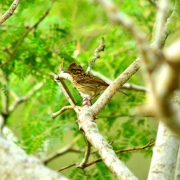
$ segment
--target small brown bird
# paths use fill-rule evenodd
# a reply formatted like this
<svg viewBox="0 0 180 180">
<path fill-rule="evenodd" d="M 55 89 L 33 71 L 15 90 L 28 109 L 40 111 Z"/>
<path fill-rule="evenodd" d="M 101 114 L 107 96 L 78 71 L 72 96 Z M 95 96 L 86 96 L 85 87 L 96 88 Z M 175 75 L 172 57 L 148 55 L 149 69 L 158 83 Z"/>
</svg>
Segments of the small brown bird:
<svg viewBox="0 0 180 180">
<path fill-rule="evenodd" d="M 92 96 L 91 97 L 91 100 L 95 98 L 97 96 L 109 86 L 109 84 L 108 84 L 102 80 L 92 75 L 88 74 L 84 71 L 82 67 L 74 62 L 72 63 L 71 63 L 67 70 L 67 71 L 72 77 L 73 84 L 76 89 L 81 93 Z M 126 95 L 125 93 L 119 90 L 121 92 Z"/>
</svg>

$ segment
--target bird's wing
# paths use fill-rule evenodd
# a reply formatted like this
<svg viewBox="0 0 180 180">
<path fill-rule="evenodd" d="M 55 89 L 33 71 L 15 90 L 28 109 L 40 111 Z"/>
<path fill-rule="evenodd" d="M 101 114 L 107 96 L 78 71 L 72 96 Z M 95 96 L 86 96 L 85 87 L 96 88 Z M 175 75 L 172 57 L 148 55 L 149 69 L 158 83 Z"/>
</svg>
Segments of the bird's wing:
<svg viewBox="0 0 180 180">
<path fill-rule="evenodd" d="M 86 84 L 91 84 L 97 86 L 95 85 L 101 86 L 105 86 L 106 87 L 110 85 L 108 84 L 102 80 L 94 76 L 88 75 L 87 75 L 83 78 L 81 78 L 77 79 L 77 83 Z"/>
</svg>

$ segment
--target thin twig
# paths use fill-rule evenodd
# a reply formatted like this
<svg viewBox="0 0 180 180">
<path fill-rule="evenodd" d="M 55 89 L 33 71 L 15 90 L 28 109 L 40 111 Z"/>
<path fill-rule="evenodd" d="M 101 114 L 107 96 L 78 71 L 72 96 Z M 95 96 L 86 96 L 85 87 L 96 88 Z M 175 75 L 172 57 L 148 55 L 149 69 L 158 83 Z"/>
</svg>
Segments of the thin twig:
<svg viewBox="0 0 180 180">
<path fill-rule="evenodd" d="M 145 149 L 150 147 L 154 145 L 155 143 L 155 141 L 151 141 L 153 142 L 150 142 L 147 144 L 143 146 L 139 147 L 128 148 L 123 150 L 118 150 L 114 152 L 117 154 L 127 152 L 132 152 Z M 102 161 L 102 158 L 100 158 L 98 159 L 93 161 L 85 165 L 84 168 L 86 168 L 92 165 Z M 71 164 L 73 165 L 66 166 L 56 171 L 58 171 L 59 172 L 71 167 L 76 166 L 76 164 Z"/>
<path fill-rule="evenodd" d="M 118 150 L 114 152 L 117 154 L 127 152 L 131 152 L 145 149 L 150 147 L 154 145 L 155 143 L 155 141 L 151 142 L 149 142 L 149 143 L 141 147 L 137 147 L 129 148 L 122 150 Z M 88 167 L 94 164 L 102 161 L 102 158 L 100 158 L 87 164 L 86 165 L 84 168 Z"/>
<path fill-rule="evenodd" d="M 80 164 L 77 165 L 77 167 L 83 169 L 85 167 L 90 155 L 91 147 L 91 145 L 87 139 L 86 140 L 86 149 L 84 157 Z"/>
<path fill-rule="evenodd" d="M 71 167 L 76 166 L 76 164 L 71 164 L 73 165 L 66 166 L 56 171 L 58 172 L 62 171 Z"/>
<path fill-rule="evenodd" d="M 4 63 L 0 64 L 0 68 L 1 68 L 11 61 L 15 55 L 17 50 L 23 42 L 24 40 L 32 30 L 37 28 L 37 27 L 44 19 L 49 13 L 52 7 L 50 8 L 49 8 L 41 18 L 30 28 L 25 32 L 16 45 L 14 49 L 9 57 Z"/>
<path fill-rule="evenodd" d="M 0 25 L 4 22 L 11 16 L 12 16 L 14 12 L 21 0 L 14 0 L 14 1 L 9 8 L 0 18 Z"/>
<path fill-rule="evenodd" d="M 167 20 L 167 15 L 169 8 L 169 0 L 159 0 L 158 5 L 158 11 L 156 17 L 155 27 L 154 40 L 155 38 L 153 45 L 153 46 L 155 49 L 159 49 L 161 45 L 161 41 L 164 30 L 165 30 L 164 27 Z"/>
<path fill-rule="evenodd" d="M 164 32 L 161 37 L 161 41 L 159 49 L 160 48 L 161 50 L 164 46 L 165 42 L 167 38 L 171 32 L 172 30 L 170 29 L 172 24 L 173 22 L 174 24 L 174 20 L 177 19 L 178 15 L 177 13 L 179 8 L 178 5 L 178 0 L 176 0 L 175 3 L 173 10 L 171 14 L 167 20 L 165 25 L 164 28 Z"/>
<path fill-rule="evenodd" d="M 128 83 L 127 83 L 123 85 L 122 88 L 123 89 L 136 91 L 143 92 L 148 92 L 148 89 L 146 87 L 134 84 Z"/>
<path fill-rule="evenodd" d="M 95 150 L 90 153 L 93 154 L 94 154 L 98 152 L 99 151 Z M 114 141 L 112 141 L 108 143 L 111 145 L 113 145 Z"/>
<path fill-rule="evenodd" d="M 52 113 L 51 117 L 54 119 L 55 118 L 63 113 L 67 110 L 74 109 L 74 107 L 72 106 L 66 106 L 64 107 L 60 110 L 54 113 Z"/>
<path fill-rule="evenodd" d="M 57 76 L 56 77 L 55 75 L 54 80 L 59 86 L 61 88 L 62 92 L 69 102 L 72 107 L 75 107 L 77 103 L 76 102 L 74 98 L 70 92 L 67 86 L 64 82 L 63 79 L 62 79 Z"/>
<path fill-rule="evenodd" d="M 95 62 L 98 58 L 100 58 L 99 52 L 102 51 L 104 51 L 105 47 L 105 43 L 104 45 L 105 41 L 103 37 L 101 39 L 100 46 L 99 44 L 98 48 L 95 49 L 94 55 L 89 64 L 87 71 L 88 74 L 90 74 L 92 67 Z"/>
</svg>

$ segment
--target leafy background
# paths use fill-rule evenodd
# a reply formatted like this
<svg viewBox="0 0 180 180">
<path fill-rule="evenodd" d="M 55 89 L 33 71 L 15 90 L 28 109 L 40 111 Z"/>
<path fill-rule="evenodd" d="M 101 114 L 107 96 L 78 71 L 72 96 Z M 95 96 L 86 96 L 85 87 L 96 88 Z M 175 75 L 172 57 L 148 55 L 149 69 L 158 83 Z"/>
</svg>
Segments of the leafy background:
<svg viewBox="0 0 180 180">
<path fill-rule="evenodd" d="M 20 97 L 24 97 L 37 83 L 44 82 L 44 86 L 37 92 L 26 102 L 22 104 L 8 117 L 7 126 L 12 129 L 14 133 L 18 138 L 17 144 L 30 154 L 37 154 L 44 151 L 44 145 L 48 150 L 48 154 L 55 152 L 60 148 L 70 143 L 74 138 L 80 136 L 76 144 L 76 148 L 83 150 L 85 149 L 85 141 L 75 122 L 77 117 L 73 111 L 68 111 L 55 119 L 51 119 L 51 113 L 59 110 L 68 103 L 58 86 L 50 77 L 50 73 L 58 73 L 63 57 L 65 60 L 65 67 L 67 68 L 71 62 L 77 61 L 85 70 L 93 55 L 95 49 L 98 45 L 101 37 L 105 38 L 106 49 L 101 54 L 101 58 L 93 65 L 93 70 L 97 71 L 109 78 L 113 80 L 129 66 L 138 56 L 137 46 L 133 38 L 123 28 L 110 23 L 106 15 L 100 6 L 92 3 L 91 1 L 73 0 L 73 4 L 71 0 L 61 1 L 35 0 L 31 1 L 21 1 L 14 15 L 7 20 L 0 28 L 0 65 L 9 59 L 9 62 L 0 69 L 0 86 L 2 94 L 11 91 L 15 92 Z M 115 150 L 142 146 L 155 139 L 157 127 L 157 123 L 152 118 L 148 117 L 132 116 L 132 109 L 146 102 L 145 94 L 141 92 L 125 91 L 130 96 L 124 96 L 118 92 L 100 114 L 97 121 L 96 121 L 101 132 L 109 142 L 114 141 L 113 146 Z M 115 0 L 122 10 L 134 20 L 146 34 L 149 42 L 152 42 L 152 35 L 156 9 L 146 0 L 133 1 L 129 0 Z M 132 153 L 123 153 L 119 155 L 120 157 L 139 179 L 146 179 L 152 153 L 151 148 Z M 83 170 L 72 168 L 60 172 L 71 179 L 115 179 L 102 162 Z M 77 154 L 69 153 L 58 158 L 47 164 L 47 166 L 55 170 L 63 166 L 72 164 L 76 162 L 80 162 L 83 157 L 83 153 Z M 48 15 L 34 28 L 27 35 L 19 46 L 16 45 L 21 41 L 23 36 L 44 14 L 50 7 L 51 9 Z M 143 86 L 143 78 L 142 73 L 137 72 L 128 82 Z M 4 13 L 12 2 L 8 0 L 1 0 L 0 5 L 0 14 Z M 68 81 L 68 85 L 79 105 L 81 104 L 81 98 L 78 93 Z M 74 53 L 80 43 L 80 53 L 78 57 L 74 57 Z M 92 160 L 98 158 L 97 153 L 90 158 Z M 8 83 L 3 82 L 3 77 L 8 78 Z M 3 99 L 0 105 L 2 111 Z M 12 96 L 9 104 L 13 102 Z"/>
</svg>

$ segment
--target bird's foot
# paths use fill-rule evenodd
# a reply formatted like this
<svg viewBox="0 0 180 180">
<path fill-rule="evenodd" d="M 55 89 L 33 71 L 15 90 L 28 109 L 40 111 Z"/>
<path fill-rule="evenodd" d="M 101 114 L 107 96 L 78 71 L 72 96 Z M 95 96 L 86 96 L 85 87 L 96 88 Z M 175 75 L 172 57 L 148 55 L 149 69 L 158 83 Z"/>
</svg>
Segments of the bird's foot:
<svg viewBox="0 0 180 180">
<path fill-rule="evenodd" d="M 84 98 L 83 99 L 82 106 L 91 106 L 92 105 L 91 100 L 90 98 L 86 97 Z"/>
</svg>

